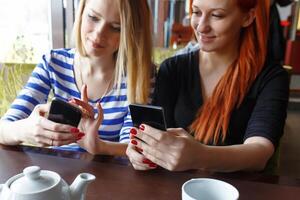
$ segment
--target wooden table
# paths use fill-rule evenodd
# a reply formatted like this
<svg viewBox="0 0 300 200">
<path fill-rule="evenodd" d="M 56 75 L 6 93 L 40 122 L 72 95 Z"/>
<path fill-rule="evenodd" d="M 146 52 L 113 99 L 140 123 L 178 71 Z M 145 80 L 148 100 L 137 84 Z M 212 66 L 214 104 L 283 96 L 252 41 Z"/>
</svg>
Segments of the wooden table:
<svg viewBox="0 0 300 200">
<path fill-rule="evenodd" d="M 63 179 L 70 184 L 80 172 L 88 172 L 93 174 L 97 177 L 95 181 L 89 185 L 86 200 L 104 200 L 111 199 L 115 200 L 122 199 L 168 199 L 172 200 L 177 199 L 181 199 L 181 187 L 184 182 L 192 178 L 206 177 L 219 179 L 227 182 L 235 186 L 240 191 L 240 200 L 249 199 L 253 200 L 262 199 L 273 199 L 271 200 L 282 199 L 286 200 L 293 199 L 300 199 L 300 180 L 287 177 L 268 176 L 257 173 L 212 173 L 200 171 L 174 172 L 170 172 L 163 169 L 158 169 L 150 171 L 136 171 L 131 167 L 126 158 L 118 157 L 117 158 L 106 156 L 92 156 L 86 153 L 65 152 L 43 148 L 25 147 L 9 147 L 0 145 L 0 183 L 3 183 L 10 177 L 21 172 L 26 166 L 37 165 L 44 169 L 55 171 L 61 175 Z"/>
</svg>

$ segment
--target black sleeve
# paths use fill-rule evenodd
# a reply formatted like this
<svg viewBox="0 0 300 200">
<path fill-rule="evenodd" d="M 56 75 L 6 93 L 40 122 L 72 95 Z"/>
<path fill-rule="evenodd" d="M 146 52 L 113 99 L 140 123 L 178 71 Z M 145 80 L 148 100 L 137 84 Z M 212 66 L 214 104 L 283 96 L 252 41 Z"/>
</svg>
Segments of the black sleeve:
<svg viewBox="0 0 300 200">
<path fill-rule="evenodd" d="M 176 67 L 174 62 L 172 62 L 172 59 L 166 59 L 161 65 L 159 69 L 156 79 L 152 105 L 162 106 L 164 108 L 167 126 L 168 128 L 170 127 L 174 127 L 175 124 L 174 119 L 174 109 L 176 102 L 176 98 L 177 94 L 176 87 L 177 80 L 176 79 L 176 71 L 175 69 Z"/>
<path fill-rule="evenodd" d="M 259 87 L 259 91 L 254 109 L 251 115 L 244 138 L 244 140 L 250 137 L 257 136 L 261 136 L 266 138 L 270 140 L 274 145 L 276 147 L 284 131 L 285 120 L 287 115 L 287 106 L 289 94 L 289 88 L 288 73 L 280 66 L 274 69 L 269 73 L 261 78 L 262 79 Z"/>
</svg>

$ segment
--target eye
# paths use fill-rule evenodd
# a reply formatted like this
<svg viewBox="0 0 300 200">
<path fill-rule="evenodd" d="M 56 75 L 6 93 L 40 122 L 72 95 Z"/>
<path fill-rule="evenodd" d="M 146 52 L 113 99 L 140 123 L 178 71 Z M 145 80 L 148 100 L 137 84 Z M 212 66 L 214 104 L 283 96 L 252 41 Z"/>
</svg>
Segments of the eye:
<svg viewBox="0 0 300 200">
<path fill-rule="evenodd" d="M 215 18 L 223 18 L 224 16 L 224 14 L 216 13 L 212 13 L 212 15 L 211 16 Z"/>
<path fill-rule="evenodd" d="M 202 14 L 201 11 L 197 10 L 192 10 L 192 14 L 199 16 Z"/>
<path fill-rule="evenodd" d="M 120 25 L 116 24 L 112 24 L 111 27 L 112 30 L 116 32 L 120 32 L 121 30 L 121 29 Z"/>
<path fill-rule="evenodd" d="M 99 21 L 98 17 L 88 14 L 89 19 L 96 22 L 97 21 Z"/>
</svg>

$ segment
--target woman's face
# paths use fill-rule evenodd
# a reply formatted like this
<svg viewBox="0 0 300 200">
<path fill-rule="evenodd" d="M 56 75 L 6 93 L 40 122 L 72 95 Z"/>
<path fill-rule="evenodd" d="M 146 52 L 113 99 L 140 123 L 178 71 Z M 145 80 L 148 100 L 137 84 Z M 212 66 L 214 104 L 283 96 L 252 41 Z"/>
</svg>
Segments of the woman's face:
<svg viewBox="0 0 300 200">
<path fill-rule="evenodd" d="M 191 24 L 193 28 L 199 44 L 202 50 L 208 52 L 215 52 L 230 51 L 238 49 L 241 28 L 246 26 L 249 22 L 249 17 L 248 13 L 242 13 L 237 5 L 236 0 L 193 0 L 192 11 Z"/>
<path fill-rule="evenodd" d="M 118 10 L 117 5 L 115 0 L 87 0 L 82 16 L 81 35 L 81 39 L 86 52 L 89 57 L 111 56 L 119 49 L 120 35 L 120 14 Z"/>
</svg>

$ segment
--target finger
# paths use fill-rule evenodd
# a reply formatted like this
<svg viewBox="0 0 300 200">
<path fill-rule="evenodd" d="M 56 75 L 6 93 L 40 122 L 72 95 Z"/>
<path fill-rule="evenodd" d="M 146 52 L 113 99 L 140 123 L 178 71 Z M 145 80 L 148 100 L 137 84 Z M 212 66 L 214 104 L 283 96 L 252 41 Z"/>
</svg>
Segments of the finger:
<svg viewBox="0 0 300 200">
<path fill-rule="evenodd" d="M 39 117 L 37 121 L 37 125 L 38 124 L 44 129 L 56 132 L 60 132 L 69 133 L 73 131 L 71 130 L 77 127 L 70 126 L 72 125 L 57 123 L 52 121 L 47 119 L 48 118 L 40 117 Z"/>
<path fill-rule="evenodd" d="M 157 148 L 154 148 L 146 143 L 137 139 L 134 140 L 137 142 L 133 142 L 137 145 L 133 145 L 143 150 L 142 155 L 147 158 L 153 162 L 154 163 L 160 166 L 165 166 L 166 160 L 168 160 L 169 155 L 164 153 Z"/>
<path fill-rule="evenodd" d="M 98 113 L 96 120 L 97 120 L 97 126 L 100 126 L 103 120 L 103 110 L 101 105 L 98 101 L 96 105 Z"/>
<path fill-rule="evenodd" d="M 132 145 L 128 147 L 126 152 L 129 159 L 135 169 L 140 170 L 145 170 L 152 169 L 157 167 L 157 165 L 156 165 L 150 161 L 146 162 L 142 162 L 149 159 L 146 158 L 146 157 L 136 151 L 134 146 Z"/>
<path fill-rule="evenodd" d="M 145 132 L 135 128 L 131 128 L 130 133 L 135 135 L 132 135 L 137 139 L 138 139 L 142 142 L 144 142 L 153 147 L 157 146 L 158 142 L 158 140 L 154 139 L 156 138 L 149 136 L 151 135 L 146 134 Z"/>
<path fill-rule="evenodd" d="M 164 131 L 160 131 L 162 130 L 157 129 L 145 124 L 141 124 L 139 128 L 141 131 L 149 137 L 150 137 L 158 141 L 161 140 L 161 139 L 166 132 Z"/>
<path fill-rule="evenodd" d="M 82 135 L 83 134 L 79 132 L 79 133 L 68 133 L 56 132 L 48 130 L 42 130 L 44 131 L 40 131 L 40 133 L 36 135 L 39 137 L 41 137 L 53 140 L 60 141 L 65 141 L 69 140 L 76 141 L 78 138 L 80 133 L 80 135 Z"/>
<path fill-rule="evenodd" d="M 39 116 L 45 116 L 46 113 L 49 112 L 50 106 L 50 104 L 39 104 L 37 105 L 36 105 L 34 109 L 34 113 L 38 113 Z"/>
<path fill-rule="evenodd" d="M 94 115 L 94 110 L 92 106 L 88 103 L 78 99 L 74 98 L 73 98 L 71 102 L 76 104 L 77 106 L 81 106 L 81 108 L 87 111 L 90 115 Z"/>
<path fill-rule="evenodd" d="M 82 97 L 81 95 L 81 100 L 87 103 L 88 101 L 87 89 L 87 85 L 85 84 L 84 83 L 81 89 L 81 91 Z"/>
<path fill-rule="evenodd" d="M 40 144 L 42 146 L 58 146 L 67 145 L 73 143 L 74 143 L 77 141 L 73 139 L 71 140 L 57 140 L 46 137 L 42 137 L 42 136 L 38 138 L 36 138 L 36 142 Z"/>
</svg>

